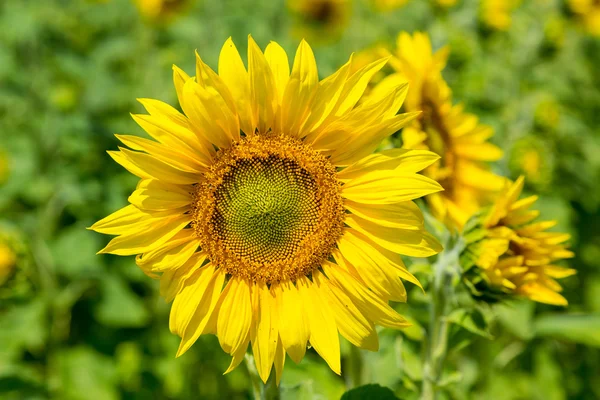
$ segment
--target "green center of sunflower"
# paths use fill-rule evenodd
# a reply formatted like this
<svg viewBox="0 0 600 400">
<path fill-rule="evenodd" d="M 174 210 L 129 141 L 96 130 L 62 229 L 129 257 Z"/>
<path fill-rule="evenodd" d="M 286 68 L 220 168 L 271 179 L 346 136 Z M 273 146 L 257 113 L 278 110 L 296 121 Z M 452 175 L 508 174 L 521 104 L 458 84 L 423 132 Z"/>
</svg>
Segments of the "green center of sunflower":
<svg viewBox="0 0 600 400">
<path fill-rule="evenodd" d="M 282 136 L 252 136 L 241 140 L 230 148 L 218 151 L 213 167 L 205 175 L 205 180 L 197 186 L 193 210 L 194 218 L 194 228 L 201 242 L 201 246 L 211 261 L 232 275 L 239 275 L 251 280 L 270 283 L 285 280 L 294 280 L 300 276 L 309 274 L 320 266 L 321 262 L 329 257 L 342 231 L 344 210 L 334 167 L 321 155 L 296 140 Z"/>
<path fill-rule="evenodd" d="M 213 225 L 220 227 L 221 240 L 242 256 L 253 261 L 282 258 L 292 254 L 301 243 L 302 238 L 313 233 L 317 225 L 318 213 L 318 201 L 315 196 L 317 190 L 315 181 L 308 172 L 293 161 L 279 158 L 273 155 L 264 158 L 259 158 L 240 161 L 233 169 L 224 176 L 223 182 L 215 192 L 216 207 L 213 216 Z"/>
</svg>

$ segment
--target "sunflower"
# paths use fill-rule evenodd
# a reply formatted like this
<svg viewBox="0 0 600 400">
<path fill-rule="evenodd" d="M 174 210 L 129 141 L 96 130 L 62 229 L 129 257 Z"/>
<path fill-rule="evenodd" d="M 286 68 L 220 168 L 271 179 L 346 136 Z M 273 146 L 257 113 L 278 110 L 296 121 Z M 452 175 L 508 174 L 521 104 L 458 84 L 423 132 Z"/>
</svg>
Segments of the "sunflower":
<svg viewBox="0 0 600 400">
<path fill-rule="evenodd" d="M 141 15 L 148 20 L 155 22 L 167 22 L 182 12 L 191 2 L 191 0 L 134 0 L 135 3 Z"/>
<path fill-rule="evenodd" d="M 409 149 L 428 149 L 441 156 L 440 160 L 426 170 L 425 174 L 440 183 L 446 191 L 428 196 L 427 200 L 434 216 L 451 227 L 461 229 L 469 218 L 483 205 L 492 201 L 493 195 L 503 188 L 504 179 L 490 172 L 487 163 L 502 158 L 502 152 L 499 148 L 485 141 L 493 135 L 492 127 L 480 124 L 476 116 L 465 112 L 462 105 L 452 105 L 452 92 L 442 77 L 441 72 L 445 66 L 448 54 L 446 47 L 434 53 L 428 35 L 416 32 L 413 36 L 403 32 L 398 35 L 397 49 L 389 63 L 397 72 L 390 75 L 375 88 L 374 92 L 385 89 L 396 82 L 409 80 L 411 87 L 404 106 L 407 111 L 423 110 L 422 115 L 402 131 L 403 147 Z"/>
<path fill-rule="evenodd" d="M 288 9 L 292 12 L 293 19 L 292 32 L 296 37 L 303 38 L 307 38 L 312 41 L 320 43 L 335 40 L 343 33 L 349 22 L 352 11 L 352 6 L 350 0 L 287 0 Z"/>
<path fill-rule="evenodd" d="M 520 5 L 521 0 L 484 0 L 481 2 L 480 15 L 481 21 L 489 28 L 501 31 L 506 31 L 511 27 L 512 21 L 512 17 L 511 15 L 512 11 Z"/>
<path fill-rule="evenodd" d="M 509 185 L 481 220 L 482 235 L 468 245 L 463 258 L 463 266 L 470 267 L 469 259 L 478 270 L 466 274 L 475 288 L 483 294 L 498 297 L 505 295 L 521 295 L 538 302 L 556 305 L 567 305 L 567 300 L 559 293 L 562 289 L 555 279 L 563 278 L 575 274 L 575 270 L 554 265 L 556 261 L 575 256 L 564 243 L 570 239 L 570 234 L 546 231 L 556 225 L 556 221 L 535 221 L 540 211 L 530 209 L 537 199 L 537 195 L 519 199 L 525 180 L 521 177 Z M 465 237 L 478 236 L 472 234 Z"/>
<path fill-rule="evenodd" d="M 413 120 L 419 113 L 396 114 L 408 89 L 404 82 L 357 105 L 371 77 L 388 61 L 383 58 L 351 74 L 352 59 L 329 78 L 319 81 L 314 55 L 306 41 L 299 44 L 291 71 L 285 51 L 273 41 L 263 53 L 250 36 L 247 70 L 231 38 L 222 47 L 217 74 L 197 56 L 195 79 L 174 66 L 174 81 L 183 114 L 159 100 L 140 100 L 150 115 L 134 115 L 134 119 L 156 141 L 118 134 L 119 140 L 131 148 L 108 152 L 114 160 L 141 179 L 127 206 L 92 225 L 91 230 L 116 236 L 100 253 L 136 256 L 137 264 L 145 273 L 160 280 L 161 294 L 171 302 L 170 330 L 182 337 L 178 355 L 185 353 L 201 334 L 216 334 L 223 350 L 233 356 L 228 372 L 240 363 L 250 343 L 260 377 L 266 381 L 274 363 L 278 382 L 287 352 L 296 363 L 301 361 L 309 343 L 336 373 L 340 373 L 339 333 L 352 344 L 373 351 L 379 347 L 375 324 L 392 328 L 403 328 L 409 323 L 388 305 L 388 301 L 406 301 L 406 291 L 399 277 L 419 285 L 398 254 L 425 258 L 442 250 L 436 239 L 424 230 L 423 216 L 412 200 L 442 189 L 435 181 L 416 173 L 439 158 L 429 151 L 394 149 L 371 155 L 379 142 Z"/>
<path fill-rule="evenodd" d="M 596 0 L 569 0 L 568 3 L 570 8 L 579 18 L 584 29 L 591 35 L 600 37 L 600 1 Z"/>
<path fill-rule="evenodd" d="M 15 266 L 17 260 L 16 255 L 12 249 L 6 243 L 0 242 L 0 286 L 4 284 L 8 279 L 12 273 Z"/>
</svg>

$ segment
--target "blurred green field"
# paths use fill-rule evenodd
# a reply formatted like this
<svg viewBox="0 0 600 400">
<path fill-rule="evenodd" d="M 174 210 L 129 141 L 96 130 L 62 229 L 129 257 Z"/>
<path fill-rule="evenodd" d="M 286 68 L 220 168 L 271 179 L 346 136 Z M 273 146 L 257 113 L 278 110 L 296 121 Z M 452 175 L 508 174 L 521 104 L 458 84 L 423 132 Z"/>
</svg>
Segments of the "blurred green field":
<svg viewBox="0 0 600 400">
<path fill-rule="evenodd" d="M 252 399 L 250 376 L 243 366 L 223 376 L 231 359 L 221 350 L 215 337 L 202 337 L 184 356 L 174 359 L 180 339 L 168 331 L 169 306 L 158 296 L 158 282 L 149 279 L 136 267 L 134 258 L 95 254 L 109 239 L 84 228 L 124 205 L 138 180 L 111 160 L 106 151 L 118 148 L 114 133 L 143 134 L 128 114 L 144 112 L 136 98 L 155 98 L 176 105 L 171 69 L 172 63 L 193 74 L 195 49 L 214 69 L 222 43 L 231 35 L 243 55 L 249 33 L 263 48 L 274 39 L 292 55 L 299 41 L 296 19 L 281 0 L 197 0 L 167 21 L 153 21 L 142 16 L 130 0 L 0 0 L 0 243 L 17 255 L 5 278 L 0 270 L 0 399 Z M 402 7 L 384 14 L 365 1 L 356 0 L 340 35 L 313 45 L 321 77 L 327 76 L 346 61 L 350 54 L 380 42 L 393 43 L 400 30 L 429 32 L 435 48 L 450 45 L 450 60 L 443 74 L 454 92 L 454 98 L 497 130 L 493 140 L 506 154 L 493 170 L 512 178 L 526 174 L 529 192 L 540 194 L 539 206 L 545 219 L 558 219 L 558 230 L 571 233 L 576 258 L 568 264 L 579 272 L 563 281 L 568 309 L 518 301 L 492 307 L 498 318 L 491 323 L 491 339 L 464 330 L 453 336 L 444 399 L 600 399 L 600 130 L 600 39 L 585 34 L 578 19 L 562 0 L 524 0 L 512 14 L 512 25 L 505 31 L 497 31 L 481 23 L 479 0 L 463 0 L 447 10 L 432 0 L 412 0 Z M 348 343 L 342 343 L 343 377 L 336 376 L 312 350 L 299 366 L 287 360 L 281 386 L 283 399 L 336 399 L 356 383 L 376 383 L 392 388 L 400 399 L 418 398 L 421 377 L 421 327 L 427 320 L 427 295 L 417 289 L 409 293 L 409 304 L 397 306 L 417 324 L 406 333 L 383 329 L 379 353 L 361 352 L 362 365 L 351 364 Z M 417 276 L 426 282 L 428 277 L 414 265 Z"/>
</svg>

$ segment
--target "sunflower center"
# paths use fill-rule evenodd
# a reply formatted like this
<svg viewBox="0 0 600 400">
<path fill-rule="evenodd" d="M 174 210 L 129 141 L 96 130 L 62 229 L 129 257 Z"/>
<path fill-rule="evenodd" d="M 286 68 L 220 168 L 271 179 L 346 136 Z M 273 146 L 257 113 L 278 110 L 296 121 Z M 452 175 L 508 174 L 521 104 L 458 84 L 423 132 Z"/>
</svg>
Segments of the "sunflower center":
<svg viewBox="0 0 600 400">
<path fill-rule="evenodd" d="M 210 260 L 231 274 L 269 283 L 285 280 L 293 280 L 318 268 L 321 262 L 330 256 L 343 227 L 343 206 L 334 167 L 323 157 L 298 141 L 282 136 L 252 136 L 241 140 L 230 148 L 219 151 L 213 166 L 205 176 L 206 180 L 198 185 L 194 205 L 194 228 L 201 241 L 202 250 L 207 252 Z"/>
</svg>

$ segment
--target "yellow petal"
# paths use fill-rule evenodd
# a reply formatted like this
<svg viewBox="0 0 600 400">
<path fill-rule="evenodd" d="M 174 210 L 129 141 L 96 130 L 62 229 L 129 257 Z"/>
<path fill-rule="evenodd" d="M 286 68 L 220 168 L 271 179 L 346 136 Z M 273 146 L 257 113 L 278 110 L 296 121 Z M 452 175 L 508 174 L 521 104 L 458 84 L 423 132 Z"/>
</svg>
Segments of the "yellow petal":
<svg viewBox="0 0 600 400">
<path fill-rule="evenodd" d="M 404 174 L 394 170 L 377 170 L 363 175 L 346 183 L 342 188 L 342 196 L 347 199 L 360 203 L 369 204 L 390 204 L 408 201 L 433 193 L 444 190 L 439 184 L 433 180 L 424 176 L 416 174 Z"/>
<path fill-rule="evenodd" d="M 184 287 L 176 295 L 171 308 L 169 323 L 169 328 L 172 333 L 182 336 L 188 324 L 197 310 L 202 298 L 215 274 L 215 266 L 209 263 L 201 268 L 195 270 L 188 278 Z"/>
<path fill-rule="evenodd" d="M 138 99 L 148 109 L 156 113 L 153 115 L 136 115 L 132 114 L 132 117 L 138 125 L 144 129 L 151 137 L 178 152 L 182 153 L 188 158 L 194 159 L 196 163 L 206 167 L 211 164 L 212 156 L 211 150 L 212 146 L 207 140 L 198 136 L 192 129 L 186 117 L 182 115 L 164 115 L 166 111 L 158 112 L 144 100 Z M 175 110 L 172 110 L 173 113 L 179 113 Z M 184 120 L 179 120 L 180 116 Z"/>
<path fill-rule="evenodd" d="M 378 336 L 373 323 L 361 312 L 347 295 L 340 289 L 325 279 L 318 277 L 324 283 L 323 287 L 325 288 L 324 293 L 328 302 L 331 306 L 339 331 L 348 341 L 358 347 L 372 351 L 377 351 L 379 347 Z"/>
<path fill-rule="evenodd" d="M 255 323 L 255 330 L 252 342 L 252 346 L 256 367 L 260 376 L 264 383 L 266 383 L 271 371 L 275 357 L 277 345 L 279 339 L 277 313 L 277 304 L 273 294 L 263 282 L 255 286 L 255 290 L 258 291 L 256 310 Z"/>
<path fill-rule="evenodd" d="M 178 216 L 165 218 L 157 222 L 147 229 L 113 238 L 105 248 L 97 253 L 101 254 L 132 255 L 147 252 L 152 250 L 160 246 L 170 239 L 187 225 L 191 222 L 191 215 L 184 214 Z"/>
<path fill-rule="evenodd" d="M 344 258 L 354 266 L 361 277 L 371 290 L 384 299 L 398 301 L 406 301 L 406 291 L 400 280 L 385 258 L 378 253 L 378 252 L 351 230 L 347 230 L 337 243 L 338 247 Z"/>
<path fill-rule="evenodd" d="M 149 179 L 153 177 L 142 169 L 130 161 L 122 152 L 118 151 L 106 151 L 112 159 L 131 173 L 136 176 L 143 179 Z"/>
<path fill-rule="evenodd" d="M 347 210 L 360 217 L 376 224 L 386 227 L 413 230 L 423 230 L 424 221 L 422 213 L 416 204 L 411 201 L 391 204 L 377 205 L 376 206 L 357 203 L 347 199 L 344 204 Z"/>
<path fill-rule="evenodd" d="M 133 205 L 129 205 L 122 208 L 102 219 L 93 224 L 89 229 L 100 233 L 112 235 L 118 235 L 132 227 L 136 226 L 138 222 L 151 218 L 151 214 L 142 211 Z"/>
<path fill-rule="evenodd" d="M 340 116 L 345 114 L 355 106 L 364 93 L 369 83 L 374 75 L 381 70 L 388 60 L 388 58 L 385 58 L 375 61 L 360 69 L 349 77 L 346 82 L 340 98 L 339 104 L 336 108 L 335 115 Z"/>
<path fill-rule="evenodd" d="M 288 57 L 284 49 L 276 42 L 270 42 L 265 51 L 265 58 L 271 69 L 278 94 L 279 102 L 281 101 L 290 76 L 290 69 Z"/>
<path fill-rule="evenodd" d="M 206 253 L 198 252 L 192 256 L 189 260 L 175 269 L 170 270 L 163 273 L 160 279 L 160 293 L 167 303 L 172 301 L 178 293 L 180 293 L 187 281 L 194 272 L 201 267 L 206 258 Z"/>
<path fill-rule="evenodd" d="M 503 151 L 496 146 L 490 143 L 473 144 L 469 143 L 464 143 L 453 147 L 455 153 L 460 156 L 471 160 L 482 161 L 487 161 L 491 162 L 499 160 L 503 157 Z"/>
<path fill-rule="evenodd" d="M 377 244 L 391 251 L 413 257 L 428 257 L 439 253 L 442 249 L 440 243 L 430 234 L 424 231 L 404 230 L 393 228 L 383 227 L 353 215 L 348 214 L 345 221 L 347 225 L 355 229 Z"/>
<path fill-rule="evenodd" d="M 201 175 L 199 174 L 182 171 L 175 168 L 163 162 L 148 154 L 136 152 L 123 148 L 119 148 L 119 149 L 129 163 L 135 166 L 151 177 L 158 180 L 164 181 L 168 183 L 181 185 L 194 184 L 200 181 Z"/>
<path fill-rule="evenodd" d="M 196 82 L 203 87 L 212 89 L 217 92 L 223 99 L 232 113 L 237 114 L 234 100 L 229 89 L 225 83 L 208 65 L 204 63 L 199 54 L 196 51 Z"/>
<path fill-rule="evenodd" d="M 200 244 L 199 240 L 192 235 L 182 240 L 172 241 L 174 243 L 169 245 L 145 254 L 139 259 L 138 265 L 142 265 L 146 268 L 153 272 L 161 272 L 175 269 L 187 262 L 187 260 L 194 255 Z"/>
<path fill-rule="evenodd" d="M 276 384 L 279 385 L 281 377 L 283 372 L 285 361 L 285 351 L 280 337 L 277 344 L 274 363 L 275 364 L 276 376 Z"/>
<path fill-rule="evenodd" d="M 310 343 L 320 356 L 326 361 L 329 366 L 336 374 L 341 375 L 340 352 L 339 338 L 334 316 L 329 304 L 326 301 L 321 284 L 317 280 L 312 282 L 305 277 L 301 277 L 296 283 L 304 306 L 307 312 L 310 316 Z M 314 271 L 313 276 L 319 276 L 319 271 Z"/>
<path fill-rule="evenodd" d="M 279 313 L 279 333 L 283 345 L 285 349 L 295 363 L 299 363 L 305 355 L 307 342 L 309 338 L 310 332 L 307 318 L 298 289 L 291 282 L 284 282 L 278 285 L 274 285 Z"/>
<path fill-rule="evenodd" d="M 347 272 L 335 264 L 326 261 L 322 266 L 325 273 L 329 279 L 347 294 L 360 311 L 371 319 L 377 324 L 386 327 L 398 329 L 404 328 L 412 325 L 402 317 L 385 302 L 374 293 L 366 288 L 358 281 Z"/>
<path fill-rule="evenodd" d="M 229 147 L 232 141 L 238 139 L 240 130 L 238 118 L 227 106 L 225 101 L 221 95 L 213 88 L 207 86 L 203 87 L 190 78 L 184 85 L 184 101 L 182 108 L 192 123 L 205 135 L 206 139 L 218 147 L 225 148 Z"/>
<path fill-rule="evenodd" d="M 121 135 L 117 134 L 116 137 L 125 145 L 134 150 L 146 152 L 155 158 L 177 169 L 191 173 L 200 173 L 206 170 L 206 168 L 193 159 L 188 157 L 180 152 L 168 148 L 168 147 L 154 141 L 131 135 Z"/>
<path fill-rule="evenodd" d="M 224 351 L 230 354 L 234 354 L 243 346 L 252 322 L 252 308 L 249 284 L 245 280 L 236 277 L 232 277 L 223 291 L 221 295 L 223 299 L 219 311 L 217 323 L 217 334 L 220 344 Z"/>
<path fill-rule="evenodd" d="M 261 50 L 251 36 L 248 37 L 248 65 L 250 84 L 250 91 L 252 102 L 252 109 L 254 117 L 258 125 L 258 131 L 261 133 L 267 133 L 274 125 L 274 116 L 278 106 L 278 95 L 276 91 L 273 75 L 265 57 Z"/>
<path fill-rule="evenodd" d="M 338 178 L 343 181 L 356 179 L 365 174 L 378 170 L 396 170 L 400 173 L 407 174 L 419 172 L 439 160 L 440 156 L 432 152 L 424 150 L 390 149 L 374 154 L 368 156 L 349 166 L 338 173 Z"/>
<path fill-rule="evenodd" d="M 192 203 L 192 196 L 186 187 L 171 185 L 152 179 L 140 181 L 144 183 L 136 189 L 128 199 L 128 201 L 140 209 L 157 211 L 166 210 L 170 210 L 188 206 Z"/>
<path fill-rule="evenodd" d="M 281 109 L 282 127 L 286 130 L 286 134 L 296 137 L 300 136 L 300 130 L 309 113 L 309 106 L 315 91 L 318 84 L 318 74 L 316 62 L 312 50 L 306 41 L 302 40 L 297 50 L 292 69 L 282 100 Z"/>
<path fill-rule="evenodd" d="M 184 314 L 186 318 L 177 325 L 178 331 L 171 329 L 172 332 L 179 334 L 182 338 L 177 354 L 178 357 L 187 351 L 198 338 L 201 334 L 212 333 L 209 328 L 209 324 L 220 298 L 225 278 L 225 272 L 218 270 L 212 273 L 207 283 L 200 282 L 193 286 L 191 294 L 185 291 L 191 287 L 186 285 L 180 294 L 175 298 L 174 307 L 179 297 L 182 296 L 182 300 L 179 306 L 184 308 L 188 314 Z M 211 264 L 207 264 L 204 268 Z M 188 302 L 185 303 L 186 298 Z"/>
<path fill-rule="evenodd" d="M 239 116 L 239 122 L 241 130 L 247 135 L 254 133 L 256 126 L 256 121 L 253 116 L 251 107 L 250 86 L 249 77 L 242 60 L 230 36 L 223 46 L 219 57 L 218 74 L 227 86 L 236 104 L 236 109 Z"/>
<path fill-rule="evenodd" d="M 411 113 L 400 114 L 376 124 L 369 126 L 368 129 L 361 132 L 357 135 L 353 136 L 352 140 L 348 140 L 335 149 L 331 155 L 330 161 L 337 166 L 346 166 L 358 161 L 371 153 L 380 145 L 381 141 L 401 129 L 415 119 L 421 112 L 413 112 Z M 330 146 L 329 149 L 334 149 Z"/>
</svg>

